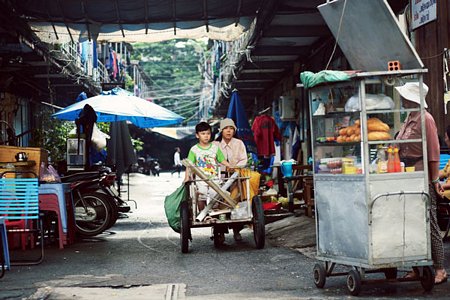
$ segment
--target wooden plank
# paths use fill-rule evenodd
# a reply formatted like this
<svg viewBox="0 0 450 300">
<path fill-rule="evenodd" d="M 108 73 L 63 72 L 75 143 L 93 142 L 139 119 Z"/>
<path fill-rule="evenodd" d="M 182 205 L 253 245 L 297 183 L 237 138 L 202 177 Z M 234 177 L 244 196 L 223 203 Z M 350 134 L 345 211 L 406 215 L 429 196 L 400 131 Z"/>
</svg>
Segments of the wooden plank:
<svg viewBox="0 0 450 300">
<path fill-rule="evenodd" d="M 212 181 L 197 167 L 192 164 L 192 162 L 187 159 L 183 159 L 182 163 L 186 168 L 190 170 L 212 188 L 219 195 L 229 204 L 233 207 L 235 207 L 237 203 L 230 197 L 230 195 L 223 191 L 216 183 Z"/>
</svg>

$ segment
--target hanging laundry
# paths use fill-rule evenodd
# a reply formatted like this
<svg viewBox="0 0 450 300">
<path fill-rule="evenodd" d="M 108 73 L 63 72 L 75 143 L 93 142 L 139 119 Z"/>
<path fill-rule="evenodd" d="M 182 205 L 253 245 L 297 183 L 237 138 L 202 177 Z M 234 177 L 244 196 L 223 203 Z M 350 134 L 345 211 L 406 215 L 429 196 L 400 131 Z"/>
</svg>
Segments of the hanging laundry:
<svg viewBox="0 0 450 300">
<path fill-rule="evenodd" d="M 115 51 L 113 51 L 113 78 L 116 79 L 118 72 L 117 59 L 117 55 Z"/>
<path fill-rule="evenodd" d="M 256 116 L 252 126 L 252 130 L 254 134 L 257 147 L 258 156 L 271 156 L 275 154 L 275 140 L 281 140 L 281 137 L 279 129 L 274 120 L 271 116 L 266 115 Z"/>
<path fill-rule="evenodd" d="M 98 50 L 97 46 L 98 48 L 97 42 L 94 41 L 93 44 L 93 68 L 98 68 Z"/>
</svg>

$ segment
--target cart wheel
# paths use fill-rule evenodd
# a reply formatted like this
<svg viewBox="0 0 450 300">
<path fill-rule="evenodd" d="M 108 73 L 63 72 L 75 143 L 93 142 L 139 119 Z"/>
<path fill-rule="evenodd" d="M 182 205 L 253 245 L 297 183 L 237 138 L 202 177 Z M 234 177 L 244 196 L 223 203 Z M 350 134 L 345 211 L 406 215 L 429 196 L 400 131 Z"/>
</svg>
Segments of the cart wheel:
<svg viewBox="0 0 450 300">
<path fill-rule="evenodd" d="M 385 275 L 386 279 L 396 279 L 397 277 L 397 268 L 385 268 L 387 269 L 383 269 L 383 271 Z"/>
<path fill-rule="evenodd" d="M 214 227 L 214 238 L 213 236 L 214 244 L 215 248 L 219 248 L 222 247 L 225 241 L 225 236 L 223 232 L 218 232 Z"/>
<path fill-rule="evenodd" d="M 184 253 L 188 253 L 189 249 L 189 239 L 192 239 L 191 236 L 189 217 L 189 207 L 188 201 L 182 201 L 180 206 L 181 226 L 180 234 L 181 248 L 181 252 Z"/>
<path fill-rule="evenodd" d="M 254 196 L 252 201 L 253 223 L 253 228 L 254 238 L 256 246 L 257 249 L 261 249 L 264 248 L 265 244 L 265 218 L 261 200 L 259 196 Z"/>
<path fill-rule="evenodd" d="M 321 264 L 315 264 L 313 271 L 314 281 L 315 284 L 317 288 L 323 288 L 325 284 L 326 280 L 326 272 L 325 267 Z"/>
<path fill-rule="evenodd" d="M 361 281 L 361 277 L 358 271 L 357 271 L 353 269 L 349 271 L 347 278 L 347 287 L 351 295 L 356 296 L 360 293 L 362 284 Z"/>
<path fill-rule="evenodd" d="M 431 291 L 433 288 L 435 284 L 435 273 L 433 268 L 429 266 L 425 266 L 427 267 L 423 267 L 423 274 L 421 278 L 420 277 L 421 284 L 422 286 L 425 291 Z"/>
</svg>

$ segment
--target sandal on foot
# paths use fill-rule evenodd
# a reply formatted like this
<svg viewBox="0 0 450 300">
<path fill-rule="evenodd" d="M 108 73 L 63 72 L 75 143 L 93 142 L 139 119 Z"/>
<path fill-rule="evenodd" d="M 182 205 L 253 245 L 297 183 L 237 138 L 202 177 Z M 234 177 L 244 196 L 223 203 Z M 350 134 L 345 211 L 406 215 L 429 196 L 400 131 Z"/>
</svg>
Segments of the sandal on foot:
<svg viewBox="0 0 450 300">
<path fill-rule="evenodd" d="M 447 282 L 448 278 L 447 274 L 444 270 L 443 272 L 437 273 L 435 277 L 435 285 L 437 285 Z"/>
</svg>

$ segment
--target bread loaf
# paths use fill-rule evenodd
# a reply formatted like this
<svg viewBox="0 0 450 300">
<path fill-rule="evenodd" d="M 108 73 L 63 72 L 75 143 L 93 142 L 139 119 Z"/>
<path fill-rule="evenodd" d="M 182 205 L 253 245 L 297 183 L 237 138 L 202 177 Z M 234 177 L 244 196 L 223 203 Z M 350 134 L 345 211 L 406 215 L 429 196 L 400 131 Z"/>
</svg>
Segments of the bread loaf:
<svg viewBox="0 0 450 300">
<path fill-rule="evenodd" d="M 389 132 L 390 128 L 387 124 L 383 122 L 379 119 L 375 117 L 371 118 L 370 117 L 367 121 L 367 127 L 369 132 L 374 131 L 380 131 Z"/>
<path fill-rule="evenodd" d="M 367 121 L 367 124 L 376 123 L 383 123 L 381 120 L 375 117 L 371 117 L 373 118 L 369 118 Z"/>
<path fill-rule="evenodd" d="M 389 140 L 391 139 L 391 135 L 387 132 L 383 131 L 373 131 L 368 133 L 368 139 L 369 141 L 382 140 Z"/>
<path fill-rule="evenodd" d="M 355 131 L 355 128 L 352 126 L 348 126 L 346 131 L 346 135 L 349 136 L 353 135 Z"/>
<path fill-rule="evenodd" d="M 373 123 L 368 123 L 367 126 L 369 132 L 373 132 L 372 131 L 376 132 L 378 131 L 389 132 L 390 128 L 388 125 L 382 122 L 371 122 Z"/>
</svg>

